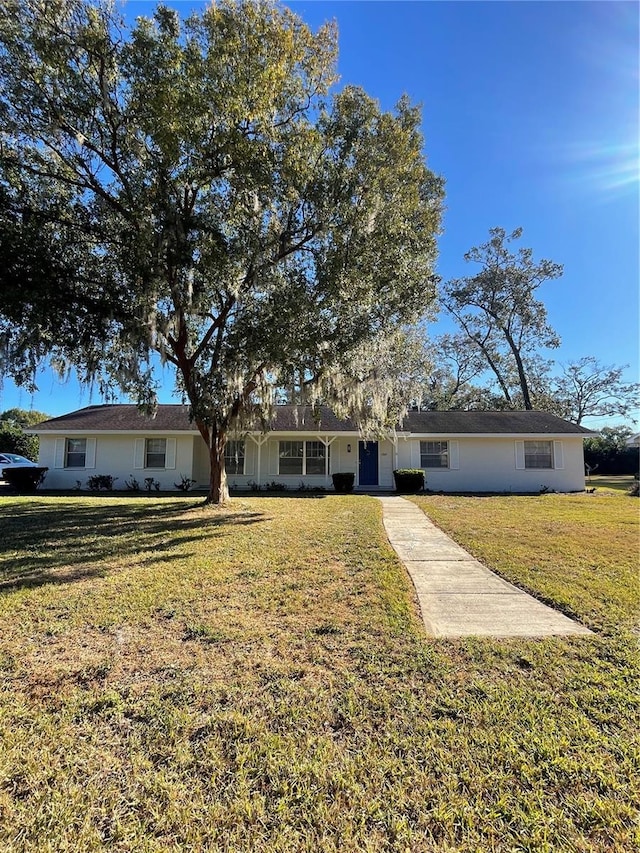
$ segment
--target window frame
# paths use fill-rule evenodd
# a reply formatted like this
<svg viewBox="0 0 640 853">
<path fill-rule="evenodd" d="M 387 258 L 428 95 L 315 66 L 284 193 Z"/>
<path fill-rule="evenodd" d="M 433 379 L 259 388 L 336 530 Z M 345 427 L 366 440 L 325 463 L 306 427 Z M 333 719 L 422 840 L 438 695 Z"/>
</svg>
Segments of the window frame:
<svg viewBox="0 0 640 853">
<path fill-rule="evenodd" d="M 420 468 L 426 470 L 448 470 L 451 466 L 451 449 L 449 440 L 445 440 L 421 439 L 419 448 L 420 456 Z M 441 461 L 443 458 L 447 464 L 424 464 L 424 457 L 438 457 Z M 423 445 L 440 445 L 440 450 L 429 452 L 427 449 L 423 450 Z M 441 449 L 444 444 L 444 450 Z"/>
<path fill-rule="evenodd" d="M 318 439 L 281 439 L 278 443 L 278 475 L 283 476 L 306 476 L 323 477 L 328 476 L 330 469 L 330 445 L 325 443 Z M 289 471 L 282 471 L 281 459 L 301 459 L 301 470 L 293 472 Z M 282 445 L 302 445 L 302 454 L 295 456 L 283 456 Z M 323 469 L 321 472 L 317 471 L 308 471 L 308 461 L 322 460 L 323 464 Z M 307 450 L 309 445 L 315 445 L 314 451 L 322 451 L 322 455 L 309 454 Z"/>
<path fill-rule="evenodd" d="M 554 442 L 551 440 L 531 439 L 523 441 L 523 457 L 525 470 L 553 470 L 555 467 Z M 548 453 L 540 453 L 539 450 L 535 452 L 527 451 L 527 445 L 548 445 Z M 549 465 L 531 464 L 527 463 L 532 457 L 536 459 L 541 456 L 549 458 Z"/>
<path fill-rule="evenodd" d="M 167 439 L 160 437 L 150 437 L 145 438 L 144 451 L 144 470 L 165 470 L 167 466 L 166 464 L 167 458 Z M 162 452 L 155 450 L 150 450 L 149 447 L 152 442 L 161 442 L 164 444 L 164 448 Z M 162 456 L 162 464 L 149 464 L 149 456 Z"/>
<path fill-rule="evenodd" d="M 328 472 L 328 459 L 329 455 L 327 446 L 321 440 L 309 440 L 304 442 L 304 472 L 306 476 L 326 476 Z M 308 469 L 310 460 L 317 461 L 322 460 L 322 471 L 309 471 Z M 317 455 L 310 455 L 308 452 L 308 445 L 315 445 L 317 450 L 322 452 Z"/>
<path fill-rule="evenodd" d="M 226 441 L 224 452 L 225 471 L 228 475 L 237 476 L 244 476 L 246 464 L 246 443 L 243 439 L 234 440 Z M 231 446 L 235 448 L 234 453 L 230 453 Z M 242 470 L 237 470 L 239 465 Z"/>
<path fill-rule="evenodd" d="M 64 464 L 64 468 L 77 469 L 84 469 L 87 467 L 86 463 L 87 459 L 87 440 L 86 436 L 81 438 L 65 438 Z M 82 457 L 82 462 L 79 464 L 70 464 L 69 460 L 71 455 Z M 71 450 L 69 445 L 73 442 L 83 445 L 83 450 Z"/>
</svg>

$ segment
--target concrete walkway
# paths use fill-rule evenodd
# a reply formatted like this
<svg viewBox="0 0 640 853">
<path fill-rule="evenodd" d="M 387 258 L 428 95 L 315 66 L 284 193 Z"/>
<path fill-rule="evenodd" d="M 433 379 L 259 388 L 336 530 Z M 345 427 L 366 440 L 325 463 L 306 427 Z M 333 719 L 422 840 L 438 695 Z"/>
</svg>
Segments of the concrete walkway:
<svg viewBox="0 0 640 853">
<path fill-rule="evenodd" d="M 397 496 L 379 497 L 383 507 L 383 521 L 390 542 L 409 572 L 414 583 L 427 632 L 438 637 L 456 637 L 474 635 L 498 637 L 538 637 L 556 635 L 590 635 L 589 630 L 500 578 L 480 563 L 432 523 L 414 503 Z"/>
</svg>

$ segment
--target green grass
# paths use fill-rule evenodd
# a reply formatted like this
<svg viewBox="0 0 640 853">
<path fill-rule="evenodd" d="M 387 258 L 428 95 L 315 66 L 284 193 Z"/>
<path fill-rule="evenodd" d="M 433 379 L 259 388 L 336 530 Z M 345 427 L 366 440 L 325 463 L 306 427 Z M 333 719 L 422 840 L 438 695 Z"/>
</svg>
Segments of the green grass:
<svg viewBox="0 0 640 853">
<path fill-rule="evenodd" d="M 609 490 L 613 490 L 617 492 L 628 492 L 634 482 L 634 477 L 630 475 L 609 476 L 592 474 L 591 476 L 586 478 L 586 489 L 595 489 L 599 491 L 604 489 Z"/>
<path fill-rule="evenodd" d="M 640 606 L 640 588 L 638 576 L 640 501 L 625 494 L 601 491 L 591 494 L 488 497 L 430 496 L 412 498 L 439 526 L 488 566 L 504 577 L 597 631 L 614 634 L 635 628 Z"/>
<path fill-rule="evenodd" d="M 205 509 L 191 499 L 44 497 L 1 500 L 0 519 L 0 851 L 296 851 L 470 851 L 627 851 L 634 848 L 637 798 L 637 658 L 625 569 L 638 533 L 633 517 L 616 526 L 634 500 L 615 495 L 577 499 L 590 528 L 579 593 L 561 589 L 579 586 L 579 545 L 556 546 L 560 524 L 577 512 L 573 497 L 530 498 L 548 511 L 538 530 L 537 551 L 551 554 L 526 581 L 597 629 L 593 639 L 435 641 L 424 636 L 409 581 L 384 538 L 379 502 L 361 495 L 236 499 L 228 510 Z M 473 527 L 473 542 L 514 578 L 526 560 L 511 546 L 532 524 L 529 505 L 506 545 L 494 542 L 504 499 L 483 499 L 484 526 Z M 462 527 L 468 499 L 429 498 L 422 504 L 442 527 L 453 518 Z M 591 583 L 593 550 L 604 567 L 607 584 Z"/>
</svg>

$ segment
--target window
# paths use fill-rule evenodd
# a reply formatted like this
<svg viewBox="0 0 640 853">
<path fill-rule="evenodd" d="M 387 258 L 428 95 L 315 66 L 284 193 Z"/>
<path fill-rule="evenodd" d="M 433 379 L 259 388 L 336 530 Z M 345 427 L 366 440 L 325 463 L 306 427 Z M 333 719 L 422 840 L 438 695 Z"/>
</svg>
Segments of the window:
<svg viewBox="0 0 640 853">
<path fill-rule="evenodd" d="M 300 441 L 281 441 L 279 444 L 279 474 L 303 474 L 304 450 L 304 442 Z"/>
<path fill-rule="evenodd" d="M 321 441 L 279 441 L 279 475 L 326 475 L 329 456 L 328 449 Z"/>
<path fill-rule="evenodd" d="M 322 475 L 326 474 L 325 467 L 326 447 L 321 441 L 309 441 L 305 443 L 305 450 L 306 474 L 318 474 Z"/>
<path fill-rule="evenodd" d="M 70 438 L 66 440 L 65 467 L 72 468 L 84 468 L 86 461 L 86 439 Z"/>
<path fill-rule="evenodd" d="M 166 439 L 160 438 L 151 438 L 145 440 L 145 468 L 165 468 L 166 458 Z"/>
<path fill-rule="evenodd" d="M 420 468 L 449 468 L 449 449 L 447 441 L 420 441 Z"/>
<path fill-rule="evenodd" d="M 551 441 L 524 441 L 524 467 L 527 469 L 531 468 L 542 469 L 553 469 L 553 450 Z"/>
<path fill-rule="evenodd" d="M 236 475 L 243 475 L 245 466 L 245 442 L 233 440 L 226 443 L 224 456 L 225 460 L 225 469 L 227 474 Z"/>
</svg>

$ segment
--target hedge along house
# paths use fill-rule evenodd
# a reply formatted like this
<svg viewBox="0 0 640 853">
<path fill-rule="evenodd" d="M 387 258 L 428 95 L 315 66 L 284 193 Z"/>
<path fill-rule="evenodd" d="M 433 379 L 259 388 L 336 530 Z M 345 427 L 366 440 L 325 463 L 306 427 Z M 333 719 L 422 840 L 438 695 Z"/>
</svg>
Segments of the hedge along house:
<svg viewBox="0 0 640 853">
<path fill-rule="evenodd" d="M 276 482 L 294 490 L 302 486 L 331 488 L 333 472 L 354 472 L 356 490 L 392 490 L 394 468 L 422 468 L 425 472 L 427 489 L 448 492 L 535 492 L 543 488 L 559 491 L 580 491 L 584 489 L 583 438 L 592 432 L 548 413 L 534 411 L 477 412 L 469 411 L 410 412 L 391 437 L 364 441 L 352 421 L 338 420 L 328 408 L 321 408 L 317 421 L 309 407 L 277 406 L 270 432 L 257 431 L 232 438 L 227 445 L 225 457 L 229 488 L 248 489 Z M 134 479 L 143 487 L 146 478 L 163 490 L 173 490 L 183 477 L 195 481 L 194 488 L 206 488 L 209 480 L 207 447 L 188 417 L 187 405 L 160 405 L 154 419 L 141 414 L 135 405 L 101 405 L 88 407 L 44 422 L 27 430 L 40 436 L 39 463 L 49 468 L 44 488 L 53 489 L 85 488 L 91 475 L 111 475 L 116 479 L 114 488 L 123 489 Z"/>
</svg>

